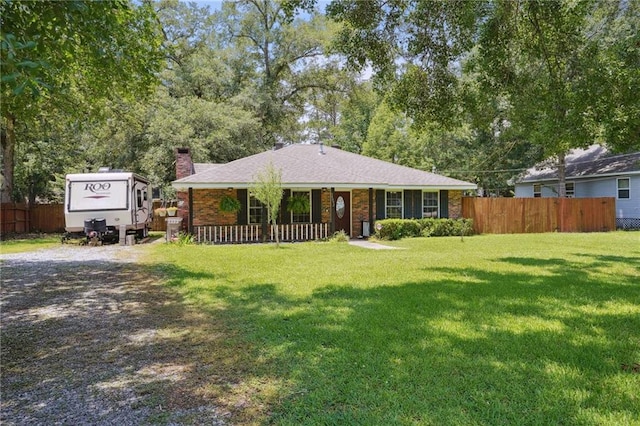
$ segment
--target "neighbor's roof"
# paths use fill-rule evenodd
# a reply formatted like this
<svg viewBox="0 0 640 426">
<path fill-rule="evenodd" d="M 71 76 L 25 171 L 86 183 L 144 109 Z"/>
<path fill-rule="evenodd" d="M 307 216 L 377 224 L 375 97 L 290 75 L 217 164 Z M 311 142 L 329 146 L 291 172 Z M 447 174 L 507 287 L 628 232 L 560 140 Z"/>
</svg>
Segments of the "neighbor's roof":
<svg viewBox="0 0 640 426">
<path fill-rule="evenodd" d="M 565 157 L 566 169 L 566 178 L 576 179 L 577 178 L 588 178 L 598 176 L 609 176 L 625 174 L 640 174 L 640 152 L 615 155 L 610 153 L 607 148 L 600 145 L 593 145 L 586 149 L 574 149 Z M 549 161 L 545 161 L 527 170 L 522 178 L 518 179 L 518 183 L 558 179 L 557 170 L 555 166 Z"/>
<path fill-rule="evenodd" d="M 283 173 L 281 179 L 283 186 L 304 188 L 309 187 L 373 188 L 398 188 L 477 189 L 475 184 L 407 167 L 352 153 L 336 148 L 318 145 L 302 144 L 292 144 L 276 150 L 268 151 L 209 168 L 198 167 L 199 172 L 173 182 L 173 186 L 178 189 L 195 188 L 207 188 L 250 187 L 255 181 L 256 174 L 267 166 L 270 162 Z"/>
</svg>

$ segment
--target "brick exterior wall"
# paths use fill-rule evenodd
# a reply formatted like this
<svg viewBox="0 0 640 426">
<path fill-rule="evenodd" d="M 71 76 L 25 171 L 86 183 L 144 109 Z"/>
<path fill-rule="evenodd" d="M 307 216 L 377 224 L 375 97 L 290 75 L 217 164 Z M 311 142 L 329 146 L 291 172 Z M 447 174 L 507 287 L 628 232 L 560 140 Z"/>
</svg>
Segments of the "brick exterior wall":
<svg viewBox="0 0 640 426">
<path fill-rule="evenodd" d="M 331 198 L 331 193 L 328 189 L 321 192 L 321 197 L 322 209 L 322 213 L 321 217 L 322 223 L 330 223 L 331 219 L 331 211 L 332 207 Z"/>
<path fill-rule="evenodd" d="M 448 195 L 448 210 L 449 218 L 453 219 L 457 219 L 462 217 L 462 199 L 463 191 L 449 190 Z"/>
<path fill-rule="evenodd" d="M 354 238 L 362 235 L 362 221 L 369 221 L 369 189 L 354 189 L 351 193 L 351 218 L 352 226 L 351 237 Z"/>
<path fill-rule="evenodd" d="M 233 212 L 224 212 L 220 210 L 220 201 L 223 195 L 226 195 L 237 198 L 237 191 L 225 189 L 194 189 L 193 194 L 194 226 L 205 225 L 233 225 L 237 223 L 237 213 Z"/>
<path fill-rule="evenodd" d="M 182 229 L 186 232 L 189 228 L 188 219 L 189 221 L 189 208 L 188 191 L 177 191 L 176 194 L 178 211 L 176 216 L 182 218 Z"/>
</svg>

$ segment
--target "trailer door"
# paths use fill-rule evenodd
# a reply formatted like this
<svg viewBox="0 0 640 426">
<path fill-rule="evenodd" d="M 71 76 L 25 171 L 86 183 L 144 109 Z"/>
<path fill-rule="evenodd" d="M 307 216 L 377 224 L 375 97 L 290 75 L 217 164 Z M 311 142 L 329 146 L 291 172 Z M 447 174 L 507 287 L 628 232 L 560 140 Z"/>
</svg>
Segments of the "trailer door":
<svg viewBox="0 0 640 426">
<path fill-rule="evenodd" d="M 132 211 L 133 217 L 133 223 L 137 225 L 146 223 L 150 221 L 151 208 L 149 196 L 148 197 L 149 187 L 146 182 L 138 181 L 134 181 L 134 191 L 133 198 L 135 203 L 135 207 Z"/>
</svg>

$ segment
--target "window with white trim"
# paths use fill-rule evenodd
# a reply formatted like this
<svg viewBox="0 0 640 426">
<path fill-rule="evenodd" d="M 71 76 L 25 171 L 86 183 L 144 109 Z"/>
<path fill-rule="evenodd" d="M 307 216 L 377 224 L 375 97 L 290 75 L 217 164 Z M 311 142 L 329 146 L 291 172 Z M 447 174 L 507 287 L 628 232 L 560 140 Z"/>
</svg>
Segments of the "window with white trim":
<svg viewBox="0 0 640 426">
<path fill-rule="evenodd" d="M 617 198 L 620 199 L 629 199 L 630 197 L 630 179 L 628 178 L 618 178 L 617 181 Z"/>
<path fill-rule="evenodd" d="M 305 213 L 297 213 L 291 212 L 291 223 L 310 223 L 311 221 L 310 208 L 309 211 Z M 311 191 L 291 191 L 291 197 L 303 197 L 309 199 L 309 206 L 311 206 Z"/>
<path fill-rule="evenodd" d="M 262 224 L 263 207 L 262 203 L 258 199 L 251 195 L 249 195 L 249 204 L 248 208 L 249 220 L 249 224 Z"/>
<path fill-rule="evenodd" d="M 568 198 L 574 198 L 575 196 L 575 183 L 573 182 L 566 182 L 565 185 L 565 196 Z"/>
<path fill-rule="evenodd" d="M 542 186 L 541 184 L 534 184 L 533 187 L 533 197 L 538 198 L 542 197 L 541 196 Z"/>
<path fill-rule="evenodd" d="M 387 191 L 386 194 L 386 218 L 402 218 L 402 191 Z"/>
<path fill-rule="evenodd" d="M 438 192 L 423 192 L 423 218 L 438 218 Z"/>
</svg>

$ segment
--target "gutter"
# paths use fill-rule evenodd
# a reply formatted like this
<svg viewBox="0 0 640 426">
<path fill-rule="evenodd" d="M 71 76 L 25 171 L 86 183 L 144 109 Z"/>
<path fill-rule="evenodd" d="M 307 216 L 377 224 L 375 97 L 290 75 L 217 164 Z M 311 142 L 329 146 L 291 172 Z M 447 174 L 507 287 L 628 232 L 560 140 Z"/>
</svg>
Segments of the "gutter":
<svg viewBox="0 0 640 426">
<path fill-rule="evenodd" d="M 437 185 L 439 184 L 411 185 L 391 185 L 383 183 L 372 183 L 364 184 L 360 183 L 356 184 L 350 183 L 282 183 L 283 188 L 292 188 L 315 189 L 327 188 L 364 189 L 372 188 L 376 189 L 397 190 L 411 189 L 420 190 L 428 189 L 441 190 L 476 190 L 478 185 L 472 184 L 467 184 L 461 185 L 449 184 Z M 224 183 L 184 182 L 173 181 L 172 186 L 177 190 L 188 190 L 189 188 L 198 189 L 226 189 L 230 188 L 239 189 L 247 189 L 252 188 L 253 184 L 228 182 Z"/>
<path fill-rule="evenodd" d="M 566 176 L 564 180 L 586 180 L 590 179 L 594 180 L 598 180 L 602 178 L 619 177 L 627 177 L 631 176 L 640 175 L 640 169 L 639 171 L 621 172 L 610 173 L 602 174 L 597 174 L 574 176 Z M 516 184 L 526 184 L 542 182 L 550 182 L 559 181 L 558 177 L 550 177 L 552 178 L 530 179 L 525 179 L 514 183 Z"/>
</svg>

